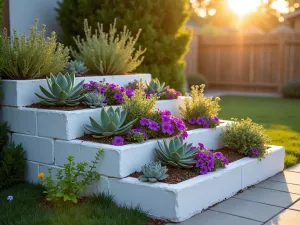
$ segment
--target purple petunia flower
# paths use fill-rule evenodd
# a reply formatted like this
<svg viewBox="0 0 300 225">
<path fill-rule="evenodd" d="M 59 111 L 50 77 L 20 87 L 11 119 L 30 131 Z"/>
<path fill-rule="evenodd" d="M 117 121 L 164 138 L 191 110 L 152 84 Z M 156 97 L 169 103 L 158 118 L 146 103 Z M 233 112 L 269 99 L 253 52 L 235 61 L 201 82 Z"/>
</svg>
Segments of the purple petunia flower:
<svg viewBox="0 0 300 225">
<path fill-rule="evenodd" d="M 135 92 L 131 89 L 127 89 L 126 91 L 126 95 L 130 98 L 135 94 L 132 92 Z"/>
<path fill-rule="evenodd" d="M 161 116 L 162 115 L 171 116 L 171 112 L 168 110 L 162 110 L 164 111 L 160 111 Z"/>
<path fill-rule="evenodd" d="M 158 123 L 154 122 L 156 121 L 151 121 L 149 124 L 149 129 L 153 130 L 154 131 L 158 131 L 159 127 Z"/>
<path fill-rule="evenodd" d="M 221 159 L 224 157 L 222 153 L 221 152 L 217 152 L 213 154 L 218 158 Z"/>
<path fill-rule="evenodd" d="M 124 138 L 120 136 L 115 136 L 112 142 L 112 144 L 116 146 L 120 146 L 124 144 Z"/>
<path fill-rule="evenodd" d="M 123 98 L 122 94 L 118 93 L 115 93 L 113 98 L 117 100 L 119 100 L 123 99 Z"/>
<path fill-rule="evenodd" d="M 213 118 L 215 122 L 219 122 L 219 118 L 217 116 L 213 116 L 215 117 Z"/>
<path fill-rule="evenodd" d="M 121 92 L 125 92 L 126 90 L 124 87 L 120 87 L 119 91 Z"/>
<path fill-rule="evenodd" d="M 206 122 L 204 118 L 202 117 L 198 117 L 197 119 L 197 123 L 200 125 Z"/>
<path fill-rule="evenodd" d="M 204 144 L 202 143 L 198 143 L 198 147 L 199 146 L 201 150 L 204 149 Z"/>
<path fill-rule="evenodd" d="M 88 84 L 86 83 L 81 86 L 84 88 L 88 87 Z"/>
<path fill-rule="evenodd" d="M 99 90 L 100 93 L 105 93 L 107 89 L 104 87 L 100 87 Z"/>
<path fill-rule="evenodd" d="M 206 166 L 202 166 L 201 171 L 200 169 L 200 174 L 203 175 L 207 174 L 208 172 L 208 168 Z"/>
<path fill-rule="evenodd" d="M 193 125 L 194 124 L 197 122 L 197 118 L 193 117 L 189 119 L 189 123 Z"/>
<path fill-rule="evenodd" d="M 109 84 L 109 86 L 111 90 L 115 90 L 117 86 L 118 85 L 111 83 L 113 84 Z"/>
<path fill-rule="evenodd" d="M 108 98 L 105 98 L 104 103 L 106 103 L 110 100 Z"/>
<path fill-rule="evenodd" d="M 13 196 L 8 196 L 7 199 L 8 201 L 12 201 L 13 200 Z"/>
<path fill-rule="evenodd" d="M 209 128 L 209 124 L 205 122 L 204 124 L 203 122 L 203 128 Z"/>
<path fill-rule="evenodd" d="M 150 119 L 145 118 L 141 118 L 140 123 L 142 126 L 148 125 L 146 126 L 148 126 L 150 122 Z"/>
<path fill-rule="evenodd" d="M 173 135 L 175 131 L 174 127 L 171 123 L 167 132 L 169 135 Z"/>
<path fill-rule="evenodd" d="M 166 115 L 162 115 L 161 118 L 163 123 L 170 123 L 171 121 L 171 120 L 170 116 Z"/>
<path fill-rule="evenodd" d="M 259 155 L 259 152 L 256 148 L 252 148 L 252 153 L 255 155 Z"/>
<path fill-rule="evenodd" d="M 200 160 L 198 160 L 195 166 L 197 168 L 204 166 L 205 166 L 205 165 L 204 161 Z"/>
<path fill-rule="evenodd" d="M 152 90 L 150 90 L 149 93 L 151 95 L 155 94 L 156 93 Z"/>
<path fill-rule="evenodd" d="M 148 136 L 146 132 L 143 133 L 144 135 L 145 140 L 149 139 L 148 138 Z"/>
<path fill-rule="evenodd" d="M 170 128 L 171 124 L 167 123 L 162 123 L 162 132 L 164 133 L 168 133 Z"/>
<path fill-rule="evenodd" d="M 186 129 L 185 125 L 181 123 L 177 123 L 176 126 L 179 131 L 182 131 Z"/>
<path fill-rule="evenodd" d="M 183 132 L 181 136 L 182 136 L 183 140 L 185 140 L 188 136 L 188 134 L 186 130 L 185 132 Z"/>
<path fill-rule="evenodd" d="M 209 171 L 212 171 L 210 170 L 214 169 L 215 165 L 214 166 L 214 161 L 208 161 L 208 162 L 207 166 Z"/>
</svg>

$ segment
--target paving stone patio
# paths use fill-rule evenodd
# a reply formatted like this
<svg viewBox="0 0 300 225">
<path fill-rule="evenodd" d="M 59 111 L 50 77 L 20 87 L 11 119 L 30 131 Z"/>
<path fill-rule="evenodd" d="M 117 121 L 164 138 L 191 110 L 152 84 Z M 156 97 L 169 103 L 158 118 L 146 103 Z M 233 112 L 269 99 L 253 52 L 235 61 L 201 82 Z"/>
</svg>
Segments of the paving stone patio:
<svg viewBox="0 0 300 225">
<path fill-rule="evenodd" d="M 190 219 L 178 224 L 179 225 L 300 225 L 300 164 L 297 165 L 282 172 L 244 191 L 227 200 L 220 203 L 202 213 L 195 216 Z"/>
</svg>

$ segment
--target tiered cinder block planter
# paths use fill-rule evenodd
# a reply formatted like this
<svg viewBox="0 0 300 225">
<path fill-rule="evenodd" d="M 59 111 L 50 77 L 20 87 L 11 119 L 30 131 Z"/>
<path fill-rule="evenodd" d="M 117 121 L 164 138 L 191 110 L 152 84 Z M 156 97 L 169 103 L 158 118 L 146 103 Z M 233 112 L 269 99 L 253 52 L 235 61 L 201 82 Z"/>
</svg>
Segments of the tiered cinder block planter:
<svg viewBox="0 0 300 225">
<path fill-rule="evenodd" d="M 257 183 L 283 170 L 284 164 L 284 147 L 270 146 L 268 150 L 268 155 L 262 160 L 246 158 L 230 163 L 227 167 L 205 175 L 195 177 L 186 181 L 176 184 L 157 183 L 153 184 L 140 182 L 137 178 L 127 177 L 133 173 L 139 171 L 143 165 L 155 160 L 155 149 L 158 145 L 156 140 L 149 140 L 143 143 L 130 144 L 121 146 L 97 143 L 75 139 L 85 134 L 84 124 L 89 124 L 89 117 L 99 118 L 101 108 L 69 111 L 40 109 L 24 107 L 39 101 L 34 93 L 39 91 L 39 85 L 46 85 L 46 80 L 8 81 L 4 80 L 3 85 L 5 95 L 2 104 L 1 114 L 2 121 L 8 121 L 10 127 L 11 139 L 17 144 L 21 142 L 26 152 L 27 168 L 26 177 L 28 181 L 38 182 L 37 175 L 40 171 L 47 174 L 47 168 L 53 168 L 54 172 L 65 164 L 68 155 L 74 155 L 76 162 L 93 160 L 98 148 L 104 149 L 104 154 L 97 166 L 96 170 L 102 175 L 100 180 L 89 187 L 89 192 L 104 192 L 113 195 L 116 202 L 123 205 L 134 206 L 139 206 L 153 216 L 170 220 L 175 222 L 179 222 L 189 218 L 214 204 L 232 196 L 240 190 Z M 200 142 L 204 144 L 206 148 L 214 150 L 222 148 L 223 144 L 220 137 L 221 130 L 226 128 L 230 121 L 223 121 L 216 129 L 197 129 L 188 131 L 187 142 L 196 144 Z M 151 74 L 138 74 L 137 75 L 94 77 L 80 77 L 75 80 L 99 81 L 105 78 L 107 82 L 113 82 L 120 85 L 124 85 L 136 79 L 150 80 Z M 171 111 L 173 115 L 180 117 L 179 107 L 184 101 L 184 96 L 177 99 L 158 101 L 156 108 L 163 110 L 167 109 Z"/>
</svg>

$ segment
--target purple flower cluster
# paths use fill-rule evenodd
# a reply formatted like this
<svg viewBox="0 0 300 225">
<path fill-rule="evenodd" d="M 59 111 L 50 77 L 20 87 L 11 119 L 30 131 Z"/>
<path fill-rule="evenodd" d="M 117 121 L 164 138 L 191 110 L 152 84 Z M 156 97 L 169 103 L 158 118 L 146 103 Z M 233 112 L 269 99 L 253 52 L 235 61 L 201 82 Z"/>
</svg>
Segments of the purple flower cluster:
<svg viewBox="0 0 300 225">
<path fill-rule="evenodd" d="M 190 123 L 188 124 L 194 125 L 198 125 L 202 128 L 214 128 L 220 124 L 220 121 L 218 117 L 217 116 L 211 117 L 203 117 L 199 116 L 201 117 L 194 117 L 190 118 L 188 122 Z"/>
<path fill-rule="evenodd" d="M 155 120 L 147 118 L 141 118 L 140 120 L 140 124 L 145 132 L 154 134 L 155 131 L 155 135 L 151 135 L 151 137 L 168 137 L 176 135 L 181 135 L 185 139 L 187 136 L 186 127 L 183 121 L 179 118 L 172 116 L 170 111 L 166 110 L 162 111 L 158 111 L 157 114 L 157 121 L 155 118 Z"/>
<path fill-rule="evenodd" d="M 209 172 L 214 171 L 219 168 L 224 168 L 229 163 L 227 158 L 220 152 L 213 152 L 207 149 L 205 149 L 203 144 L 201 143 L 199 143 L 198 151 L 196 156 L 195 159 L 197 161 L 195 166 L 199 171 L 200 174 L 203 175 L 207 174 Z"/>
<path fill-rule="evenodd" d="M 175 89 L 170 88 L 168 89 L 164 92 L 160 93 L 160 98 L 161 100 L 168 99 L 177 99 L 179 95 L 180 96 L 183 94 L 180 92 L 175 90 Z"/>
<path fill-rule="evenodd" d="M 140 81 L 135 79 L 133 82 L 129 82 L 127 86 L 125 87 L 128 88 L 129 88 L 133 90 L 139 89 L 141 84 L 140 85 Z M 143 83 L 141 87 L 142 88 L 143 88 L 144 90 L 145 86 Z"/>
<path fill-rule="evenodd" d="M 120 86 L 113 83 L 105 83 L 101 81 L 98 83 L 94 81 L 91 81 L 88 83 L 83 84 L 83 88 L 85 88 L 90 92 L 96 92 L 104 94 L 106 98 L 106 103 L 107 101 L 108 105 L 118 105 L 123 103 L 124 99 L 123 100 L 123 95 L 126 95 L 131 98 L 134 94 L 134 93 L 133 89 L 129 88 L 120 87 Z"/>
<path fill-rule="evenodd" d="M 248 157 L 252 158 L 253 157 L 258 157 L 259 155 L 259 150 L 257 148 L 253 148 L 252 147 L 251 152 L 248 153 Z"/>
<path fill-rule="evenodd" d="M 116 146 L 122 146 L 124 143 L 124 138 L 120 136 L 115 136 L 113 140 L 112 139 L 112 144 Z"/>
</svg>

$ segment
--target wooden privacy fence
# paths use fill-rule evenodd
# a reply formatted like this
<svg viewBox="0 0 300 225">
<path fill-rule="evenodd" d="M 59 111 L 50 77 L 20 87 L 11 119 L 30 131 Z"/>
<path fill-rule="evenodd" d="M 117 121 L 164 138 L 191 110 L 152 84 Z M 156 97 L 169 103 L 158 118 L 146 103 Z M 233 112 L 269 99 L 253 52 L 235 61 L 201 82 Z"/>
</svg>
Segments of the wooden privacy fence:
<svg viewBox="0 0 300 225">
<path fill-rule="evenodd" d="M 208 37 L 203 37 L 199 36 L 198 55 L 198 71 L 207 77 L 209 81 L 209 87 L 216 89 L 224 89 L 246 91 L 254 91 L 277 92 L 286 81 L 295 76 L 300 76 L 300 34 L 269 34 L 267 35 L 244 35 Z"/>
</svg>

